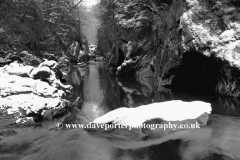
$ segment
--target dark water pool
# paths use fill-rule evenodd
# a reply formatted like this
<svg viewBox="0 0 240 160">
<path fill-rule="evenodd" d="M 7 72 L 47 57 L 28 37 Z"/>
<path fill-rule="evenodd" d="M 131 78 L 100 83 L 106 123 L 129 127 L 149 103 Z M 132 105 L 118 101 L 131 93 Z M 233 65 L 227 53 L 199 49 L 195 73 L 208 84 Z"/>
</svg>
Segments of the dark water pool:
<svg viewBox="0 0 240 160">
<path fill-rule="evenodd" d="M 82 129 L 65 129 L 59 130 L 53 129 L 59 120 L 52 122 L 44 123 L 42 127 L 23 129 L 17 129 L 18 134 L 10 137 L 3 137 L 0 141 L 0 160 L 96 160 L 183 160 L 197 160 L 206 159 L 210 160 L 233 159 L 240 159 L 240 118 L 239 103 L 237 100 L 223 99 L 212 97 L 196 96 L 180 93 L 176 93 L 162 88 L 157 94 L 153 92 L 154 88 L 150 79 L 142 79 L 138 80 L 130 79 L 119 79 L 108 74 L 104 63 L 91 63 L 84 69 L 75 67 L 71 69 L 68 76 L 70 81 L 74 88 L 73 99 L 81 95 L 84 99 L 83 104 L 80 109 L 76 109 L 64 119 L 64 123 L 78 123 L 85 124 L 106 113 L 112 110 L 123 106 L 132 107 L 159 101 L 165 101 L 173 99 L 192 100 L 203 100 L 211 103 L 213 108 L 213 113 L 207 126 L 198 130 L 177 135 L 171 135 L 158 139 L 138 142 L 122 141 L 103 139 L 91 136 Z"/>
</svg>

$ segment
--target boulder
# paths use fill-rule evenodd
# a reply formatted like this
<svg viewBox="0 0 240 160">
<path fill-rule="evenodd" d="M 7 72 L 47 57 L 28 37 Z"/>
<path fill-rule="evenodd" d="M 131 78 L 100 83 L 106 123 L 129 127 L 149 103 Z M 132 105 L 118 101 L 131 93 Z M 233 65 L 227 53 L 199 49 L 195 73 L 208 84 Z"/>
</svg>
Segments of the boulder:
<svg viewBox="0 0 240 160">
<path fill-rule="evenodd" d="M 51 86 L 47 83 L 39 80 L 35 80 L 28 77 L 24 77 L 16 76 L 20 74 L 11 75 L 7 72 L 2 72 L 5 70 L 0 70 L 0 82 L 1 80 L 0 89 L 0 113 L 12 116 L 12 117 L 16 118 L 16 122 L 23 121 L 20 119 L 25 119 L 38 121 L 46 119 L 50 119 L 55 116 L 61 115 L 66 112 L 70 106 L 70 102 L 65 99 L 67 93 L 63 91 Z M 19 69 L 27 70 L 31 66 L 23 66 Z"/>
<path fill-rule="evenodd" d="M 31 77 L 35 79 L 40 79 L 44 81 L 45 81 L 50 78 L 53 74 L 54 73 L 54 74 L 58 80 L 59 79 L 61 82 L 65 81 L 61 78 L 63 78 L 63 75 L 57 62 L 53 60 L 49 60 L 45 59 L 45 61 L 41 63 L 38 67 L 39 68 L 34 69 L 30 74 Z M 51 71 L 55 71 L 53 72 Z"/>
<path fill-rule="evenodd" d="M 45 66 L 42 67 L 33 69 L 31 73 L 30 72 L 30 77 L 36 80 L 38 79 L 42 81 L 46 82 L 50 85 L 56 88 L 61 90 L 65 90 L 66 92 L 66 93 L 70 93 L 72 88 L 72 86 L 71 85 L 67 85 L 61 84 L 67 81 L 65 80 L 67 79 L 63 79 L 63 75 L 59 68 L 58 71 L 59 73 L 54 73 L 49 67 Z M 60 76 L 59 72 L 60 73 L 62 74 Z M 61 79 L 57 79 L 57 77 L 59 78 Z M 66 94 L 68 95 L 70 94 Z"/>
<path fill-rule="evenodd" d="M 60 115 L 67 112 L 67 106 L 69 106 L 69 102 L 63 100 L 59 98 L 47 98 L 43 97 L 33 94 L 21 94 L 19 95 L 14 95 L 4 98 L 0 98 L 0 110 L 1 112 L 9 115 L 14 115 L 12 116 L 22 118 L 29 117 L 33 117 L 37 122 L 37 118 L 40 116 L 44 119 L 53 119 L 51 118 L 57 115 Z"/>
<path fill-rule="evenodd" d="M 57 59 L 55 55 L 54 54 L 46 53 L 46 52 L 41 55 L 48 60 L 58 61 L 57 60 Z"/>
<path fill-rule="evenodd" d="M 60 68 L 64 68 L 69 66 L 70 62 L 69 58 L 65 57 L 62 57 L 58 59 L 58 63 L 60 67 Z"/>
<path fill-rule="evenodd" d="M 95 45 L 90 45 L 89 48 L 89 52 L 93 54 L 95 54 L 97 51 L 97 46 Z"/>
<path fill-rule="evenodd" d="M 127 140 L 141 140 L 144 138 L 153 138 L 160 137 L 182 130 L 186 130 L 186 128 L 178 128 L 182 124 L 188 124 L 188 126 L 192 126 L 198 124 L 201 126 L 207 124 L 208 117 L 211 112 L 211 104 L 199 101 L 188 102 L 184 102 L 179 100 L 170 101 L 140 106 L 136 108 L 120 108 L 112 111 L 96 119 L 91 123 L 91 127 L 86 128 L 85 130 L 91 133 L 93 132 L 103 136 L 122 139 Z M 102 124 L 106 126 L 111 125 L 116 125 L 117 127 L 102 128 L 97 125 Z M 169 123 L 177 125 L 177 128 L 170 128 Z M 160 128 L 160 124 L 164 125 L 168 125 L 168 128 Z M 158 124 L 159 128 L 156 128 L 156 124 Z M 152 127 L 147 127 L 148 125 Z M 142 127 L 145 125 L 146 127 Z"/>
<path fill-rule="evenodd" d="M 33 69 L 31 73 L 30 72 L 30 77 L 34 79 L 39 79 L 43 81 L 48 81 L 49 78 L 51 78 L 52 72 L 50 68 L 45 66 L 44 66 L 40 68 L 37 68 Z"/>
<path fill-rule="evenodd" d="M 31 78 L 23 78 L 18 76 L 6 74 L 7 73 L 1 73 L 0 78 L 2 83 L 0 85 L 0 97 L 6 97 L 12 95 L 25 94 L 29 93 L 33 93 L 40 96 L 47 97 L 62 97 L 57 93 L 59 93 L 57 89 L 57 88 L 51 86 L 50 87 L 48 83 L 38 80 L 34 80 Z"/>
<path fill-rule="evenodd" d="M 39 68 L 44 66 L 48 67 L 53 70 L 58 68 L 58 63 L 54 60 L 50 60 L 44 59 L 44 63 L 43 61 L 39 66 Z"/>
<path fill-rule="evenodd" d="M 25 64 L 34 66 L 38 66 L 41 62 L 40 58 L 39 58 L 33 54 L 30 53 L 26 51 L 22 51 L 19 55 L 19 56 L 23 61 Z"/>
<path fill-rule="evenodd" d="M 130 59 L 129 60 L 125 60 L 117 69 L 116 75 L 120 77 L 132 77 L 134 76 L 136 71 L 138 67 L 137 66 L 137 60 L 133 61 L 135 60 Z"/>
<path fill-rule="evenodd" d="M 11 75 L 15 75 L 23 77 L 29 77 L 29 73 L 35 68 L 31 66 L 25 66 L 21 64 L 14 62 L 9 65 L 6 65 L 0 69 L 2 72 L 7 73 Z"/>
<path fill-rule="evenodd" d="M 7 58 L 13 62 L 16 61 L 20 63 L 23 63 L 23 61 L 19 56 L 13 55 L 14 56 L 9 56 L 11 57 Z"/>
</svg>

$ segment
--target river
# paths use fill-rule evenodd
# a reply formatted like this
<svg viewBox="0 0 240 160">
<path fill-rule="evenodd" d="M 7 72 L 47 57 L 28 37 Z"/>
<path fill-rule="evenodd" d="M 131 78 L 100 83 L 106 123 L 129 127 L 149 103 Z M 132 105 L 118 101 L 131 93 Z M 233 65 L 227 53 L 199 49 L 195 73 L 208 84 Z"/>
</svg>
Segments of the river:
<svg viewBox="0 0 240 160">
<path fill-rule="evenodd" d="M 55 129 L 55 125 L 60 119 L 56 119 L 52 122 L 46 122 L 40 127 L 20 129 L 16 129 L 17 133 L 15 136 L 5 137 L 0 141 L 0 160 L 160 160 L 180 160 L 207 159 L 211 160 L 232 159 L 240 159 L 240 118 L 238 118 L 240 114 L 238 100 L 222 99 L 214 97 L 192 95 L 183 93 L 172 92 L 166 89 L 162 89 L 158 93 L 154 93 L 154 89 L 151 79 L 147 79 L 137 80 L 129 78 L 117 78 L 109 74 L 104 63 L 90 63 L 85 69 L 77 68 L 72 68 L 69 73 L 70 82 L 74 88 L 73 99 L 79 96 L 83 97 L 83 102 L 79 109 L 75 109 L 65 118 L 64 123 L 86 124 L 98 117 L 110 111 L 123 106 L 128 107 L 136 107 L 140 105 L 176 99 L 180 99 L 189 101 L 194 100 L 201 100 L 212 103 L 213 113 L 210 118 L 207 126 L 196 131 L 176 136 L 168 136 L 154 140 L 142 141 L 138 142 L 110 140 L 90 135 L 82 129 Z"/>
</svg>

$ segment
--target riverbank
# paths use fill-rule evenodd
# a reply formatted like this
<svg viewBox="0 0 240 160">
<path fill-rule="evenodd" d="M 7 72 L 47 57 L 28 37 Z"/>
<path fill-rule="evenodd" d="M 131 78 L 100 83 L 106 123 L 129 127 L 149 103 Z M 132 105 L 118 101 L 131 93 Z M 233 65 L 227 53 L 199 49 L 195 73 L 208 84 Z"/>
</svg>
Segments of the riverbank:
<svg viewBox="0 0 240 160">
<path fill-rule="evenodd" d="M 51 65 L 50 62 L 58 66 L 57 62 L 53 61 L 45 61 L 38 66 L 38 67 L 34 67 L 29 65 L 24 65 L 22 62 L 16 61 L 15 61 L 0 68 L 0 113 L 1 117 L 0 122 L 0 135 L 5 136 L 14 135 L 16 132 L 13 130 L 17 128 L 34 127 L 40 124 L 44 121 L 50 121 L 57 117 L 61 117 L 65 115 L 72 109 L 79 106 L 78 105 L 80 98 L 72 100 L 70 100 L 72 87 L 69 85 L 65 85 L 60 82 L 61 78 L 59 80 L 55 77 L 57 74 L 62 75 L 61 71 L 54 72 L 51 67 L 40 67 L 41 66 Z"/>
</svg>

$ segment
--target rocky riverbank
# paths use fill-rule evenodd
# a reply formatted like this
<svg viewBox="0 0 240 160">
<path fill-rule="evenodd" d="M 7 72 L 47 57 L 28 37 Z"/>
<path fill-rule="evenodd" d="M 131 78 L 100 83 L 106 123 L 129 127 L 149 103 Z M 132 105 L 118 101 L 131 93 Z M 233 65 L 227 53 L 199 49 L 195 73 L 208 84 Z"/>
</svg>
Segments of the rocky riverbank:
<svg viewBox="0 0 240 160">
<path fill-rule="evenodd" d="M 76 103 L 72 103 L 68 100 L 71 95 L 71 85 L 64 85 L 58 80 L 53 77 L 49 78 L 49 79 L 53 78 L 52 83 L 48 81 L 44 81 L 44 76 L 48 76 L 48 71 L 53 74 L 54 74 L 53 70 L 47 67 L 35 67 L 27 65 L 22 64 L 17 62 L 13 62 L 0 68 L 0 113 L 1 117 L 0 122 L 0 135 L 10 135 L 16 131 L 12 130 L 8 130 L 8 128 L 12 128 L 11 126 L 21 127 L 25 127 L 34 126 L 42 121 L 51 120 L 56 117 L 59 117 L 64 115 L 75 106 Z M 44 72 L 43 69 L 47 69 Z M 38 79 L 37 76 L 41 76 Z M 57 62 L 53 62 L 57 64 L 58 66 Z"/>
</svg>

